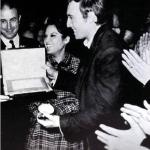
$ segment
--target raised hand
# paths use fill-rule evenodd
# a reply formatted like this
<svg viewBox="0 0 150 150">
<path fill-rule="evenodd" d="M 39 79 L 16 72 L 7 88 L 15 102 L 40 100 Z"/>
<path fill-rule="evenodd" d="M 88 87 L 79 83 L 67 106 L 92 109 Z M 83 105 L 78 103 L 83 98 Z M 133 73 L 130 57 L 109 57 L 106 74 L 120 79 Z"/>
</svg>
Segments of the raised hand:
<svg viewBox="0 0 150 150">
<path fill-rule="evenodd" d="M 139 55 L 146 63 L 150 64 L 150 56 L 149 58 L 150 54 L 150 33 L 146 32 L 148 33 L 144 33 L 140 38 L 140 39 L 135 46 L 135 49 L 134 49 Z"/>
<path fill-rule="evenodd" d="M 145 63 L 138 55 L 137 53 L 132 50 L 126 51 L 128 50 L 123 50 L 124 52 L 122 55 L 123 60 L 122 61 L 123 64 L 134 77 L 140 82 L 144 85 L 150 80 L 150 64 Z"/>
</svg>

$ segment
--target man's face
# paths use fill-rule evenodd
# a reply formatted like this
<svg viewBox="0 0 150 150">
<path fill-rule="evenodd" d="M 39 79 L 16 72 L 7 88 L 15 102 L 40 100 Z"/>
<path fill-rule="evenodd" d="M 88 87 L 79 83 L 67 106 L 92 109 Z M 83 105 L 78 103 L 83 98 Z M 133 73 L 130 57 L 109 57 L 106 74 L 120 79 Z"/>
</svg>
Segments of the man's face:
<svg viewBox="0 0 150 150">
<path fill-rule="evenodd" d="M 73 1 L 72 1 L 68 4 L 67 13 L 67 17 L 68 15 L 67 22 L 67 27 L 68 27 L 72 28 L 76 39 L 85 39 L 87 37 L 88 29 L 87 19 L 83 18 L 82 14 L 80 10 L 80 5 L 79 5 L 80 3 Z"/>
<path fill-rule="evenodd" d="M 1 33 L 5 38 L 10 39 L 14 38 L 18 32 L 19 26 L 19 19 L 17 11 L 15 8 L 10 9 L 8 6 L 4 6 L 1 10 L 0 26 Z"/>
</svg>

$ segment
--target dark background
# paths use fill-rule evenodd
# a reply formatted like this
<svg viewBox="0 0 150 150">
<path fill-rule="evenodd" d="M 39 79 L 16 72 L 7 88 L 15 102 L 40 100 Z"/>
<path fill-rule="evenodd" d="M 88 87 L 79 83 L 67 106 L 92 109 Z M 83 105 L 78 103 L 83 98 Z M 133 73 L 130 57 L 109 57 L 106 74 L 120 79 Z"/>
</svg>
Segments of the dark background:
<svg viewBox="0 0 150 150">
<path fill-rule="evenodd" d="M 22 15 L 22 17 L 21 21 L 22 21 L 21 25 L 22 25 L 21 29 L 24 30 L 23 28 L 27 27 L 26 26 L 25 24 L 29 24 L 27 23 L 33 21 L 38 25 L 39 25 L 44 22 L 44 21 L 47 16 L 52 17 L 56 17 L 60 16 L 62 17 L 66 17 L 66 13 L 67 1 L 69 0 L 15 0 L 17 4 Z M 120 19 L 124 27 L 130 29 L 135 33 L 139 31 L 142 25 L 145 21 L 146 16 L 148 11 L 150 12 L 150 0 L 107 0 L 109 4 L 109 9 L 112 10 L 119 10 L 119 12 L 121 15 Z"/>
<path fill-rule="evenodd" d="M 27 18 L 30 19 L 28 18 L 35 19 L 39 19 L 46 16 L 53 16 L 51 17 L 59 15 L 64 16 L 66 12 L 66 8 L 67 0 L 58 0 L 60 1 L 54 0 L 19 0 L 15 1 L 17 2 L 21 12 L 22 15 L 23 13 L 23 17 Z"/>
<path fill-rule="evenodd" d="M 16 0 L 20 8 L 20 9 L 23 13 L 25 15 L 29 17 L 33 17 L 38 18 L 44 15 L 62 15 L 66 12 L 66 8 L 67 0 Z M 149 9 L 150 10 L 149 0 L 108 0 L 110 4 L 110 8 L 116 7 L 120 9 L 125 13 L 128 14 L 129 17 L 134 16 L 135 20 L 136 19 L 145 13 L 144 12 L 144 11 Z"/>
</svg>

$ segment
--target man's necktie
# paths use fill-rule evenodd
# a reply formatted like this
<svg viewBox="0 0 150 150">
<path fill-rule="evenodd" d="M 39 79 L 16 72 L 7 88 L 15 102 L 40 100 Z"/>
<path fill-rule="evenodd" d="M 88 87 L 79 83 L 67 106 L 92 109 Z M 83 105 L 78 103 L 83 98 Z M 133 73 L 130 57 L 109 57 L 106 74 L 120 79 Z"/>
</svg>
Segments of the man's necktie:
<svg viewBox="0 0 150 150">
<path fill-rule="evenodd" d="M 9 41 L 12 46 L 12 48 L 15 48 L 14 42 L 15 41 L 11 40 Z"/>
</svg>

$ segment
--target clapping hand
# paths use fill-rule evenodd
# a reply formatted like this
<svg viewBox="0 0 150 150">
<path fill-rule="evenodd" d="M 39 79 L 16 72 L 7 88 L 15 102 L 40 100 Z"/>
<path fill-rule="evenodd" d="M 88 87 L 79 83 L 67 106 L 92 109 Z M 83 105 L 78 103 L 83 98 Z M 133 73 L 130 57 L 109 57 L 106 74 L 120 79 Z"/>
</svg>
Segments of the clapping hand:
<svg viewBox="0 0 150 150">
<path fill-rule="evenodd" d="M 97 130 L 96 129 L 95 133 L 97 136 L 98 140 L 99 140 L 105 144 L 106 144 L 105 148 L 107 148 L 109 150 L 121 150 L 134 149 L 138 150 L 139 146 L 146 136 L 145 135 L 141 129 L 138 125 L 132 118 L 132 117 L 128 115 L 123 113 L 124 114 L 121 114 L 124 119 L 127 120 L 130 125 L 130 129 L 126 130 L 123 130 L 117 129 L 104 125 L 101 124 L 100 127 L 104 132 Z"/>
<path fill-rule="evenodd" d="M 150 33 L 146 32 L 148 33 L 145 33 L 141 36 L 139 41 L 137 43 L 134 50 L 138 53 L 141 58 L 147 63 L 150 64 L 150 56 L 149 58 L 150 54 Z"/>
<path fill-rule="evenodd" d="M 150 135 L 150 104 L 147 103 L 147 101 L 144 101 L 144 104 L 145 108 L 142 108 L 134 105 L 128 104 L 124 104 L 124 107 L 121 108 L 121 111 L 130 115 L 138 124 L 143 130 L 145 133 L 146 134 Z"/>
<path fill-rule="evenodd" d="M 123 64 L 134 77 L 144 85 L 150 80 L 150 64 L 148 64 L 141 59 L 138 55 L 137 53 L 132 50 L 126 51 L 128 50 L 124 50 L 124 53 L 122 55 L 123 60 L 122 61 Z M 150 59 L 150 56 L 149 57 Z"/>
</svg>

